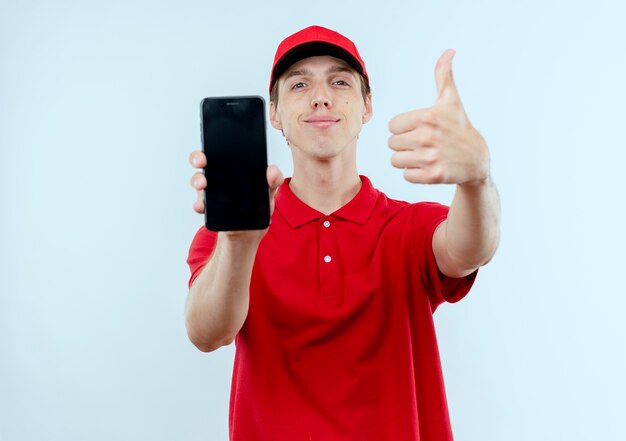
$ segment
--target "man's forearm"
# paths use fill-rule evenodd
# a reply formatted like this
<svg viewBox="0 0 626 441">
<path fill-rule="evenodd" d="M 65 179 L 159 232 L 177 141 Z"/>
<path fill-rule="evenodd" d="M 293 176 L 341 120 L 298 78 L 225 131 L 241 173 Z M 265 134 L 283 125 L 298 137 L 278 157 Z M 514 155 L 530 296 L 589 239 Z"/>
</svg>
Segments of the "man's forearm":
<svg viewBox="0 0 626 441">
<path fill-rule="evenodd" d="M 186 308 L 186 325 L 189 338 L 200 350 L 208 352 L 230 343 L 243 325 L 247 316 L 249 301 L 249 291 L 252 269 L 259 242 L 259 238 L 251 238 L 247 236 L 233 238 L 223 233 L 219 233 L 216 245 L 212 256 L 194 282 L 189 291 Z"/>
<path fill-rule="evenodd" d="M 448 219 L 444 226 L 445 245 L 448 257 L 448 264 L 452 263 L 456 272 L 467 273 L 487 263 L 493 256 L 499 243 L 500 231 L 500 204 L 498 191 L 489 177 L 484 182 L 458 185 L 448 215 Z"/>
</svg>

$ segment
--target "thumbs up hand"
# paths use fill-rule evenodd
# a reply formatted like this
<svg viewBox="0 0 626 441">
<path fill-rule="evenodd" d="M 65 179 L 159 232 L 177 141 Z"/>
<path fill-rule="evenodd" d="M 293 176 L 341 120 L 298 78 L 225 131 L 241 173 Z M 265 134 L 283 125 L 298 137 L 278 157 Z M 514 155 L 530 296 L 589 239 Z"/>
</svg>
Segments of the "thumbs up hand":
<svg viewBox="0 0 626 441">
<path fill-rule="evenodd" d="M 397 115 L 388 123 L 392 135 L 387 143 L 394 152 L 390 160 L 394 167 L 405 169 L 404 174 L 405 179 L 414 183 L 427 183 L 470 184 L 484 182 L 489 176 L 489 152 L 485 141 L 478 131 L 471 124 L 466 114 L 454 81 L 452 70 L 452 59 L 456 53 L 453 49 L 448 49 L 440 57 L 435 68 L 435 77 L 438 95 L 434 105 L 429 108 L 415 110 Z"/>
</svg>

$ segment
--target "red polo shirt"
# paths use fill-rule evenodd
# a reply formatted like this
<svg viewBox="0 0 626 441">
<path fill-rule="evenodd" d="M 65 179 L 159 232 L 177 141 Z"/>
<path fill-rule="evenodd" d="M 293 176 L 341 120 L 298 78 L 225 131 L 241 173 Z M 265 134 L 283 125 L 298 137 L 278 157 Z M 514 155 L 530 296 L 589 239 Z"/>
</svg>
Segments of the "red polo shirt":
<svg viewBox="0 0 626 441">
<path fill-rule="evenodd" d="M 447 218 L 448 207 L 435 203 L 409 203 L 390 199 L 374 188 L 368 178 L 361 176 L 362 188 L 349 203 L 330 215 L 325 215 L 304 204 L 290 191 L 288 178 L 278 191 L 270 229 L 259 245 L 251 279 L 249 314 L 235 340 L 236 350 L 232 382 L 229 422 L 231 441 L 417 441 L 450 441 L 452 436 L 432 313 L 441 302 L 458 302 L 469 290 L 477 273 L 461 279 L 446 278 L 438 270 L 432 249 L 432 236 L 438 224 Z M 191 244 L 188 261 L 191 271 L 190 286 L 211 254 L 217 235 L 201 226 Z"/>
</svg>

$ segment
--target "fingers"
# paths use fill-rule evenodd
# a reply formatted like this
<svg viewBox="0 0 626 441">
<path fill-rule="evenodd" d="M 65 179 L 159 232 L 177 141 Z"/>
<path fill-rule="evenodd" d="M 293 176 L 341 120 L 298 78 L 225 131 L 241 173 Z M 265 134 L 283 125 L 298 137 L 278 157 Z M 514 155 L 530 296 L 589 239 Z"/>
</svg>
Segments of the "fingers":
<svg viewBox="0 0 626 441">
<path fill-rule="evenodd" d="M 205 167 L 207 163 L 206 161 L 206 157 L 202 151 L 192 151 L 189 157 L 189 161 L 192 166 L 196 168 L 203 168 Z"/>
<path fill-rule="evenodd" d="M 194 211 L 200 214 L 204 214 L 205 208 L 203 197 L 203 192 L 199 191 L 197 196 L 197 200 L 195 201 L 193 205 Z"/>
<path fill-rule="evenodd" d="M 423 147 L 430 147 L 435 146 L 441 135 L 439 129 L 430 125 L 420 125 L 417 129 L 404 133 L 393 135 L 388 139 L 388 146 L 393 150 L 399 151 L 404 150 L 410 150 Z"/>
<path fill-rule="evenodd" d="M 408 181 L 414 183 L 429 184 L 442 183 L 444 178 L 442 171 L 441 150 L 435 147 L 438 135 L 437 130 L 430 126 L 421 125 L 418 129 L 397 135 L 393 135 L 389 138 L 388 145 L 395 151 L 391 157 L 391 165 L 400 169 L 404 169 L 404 178 Z"/>
<path fill-rule="evenodd" d="M 206 177 L 201 172 L 197 172 L 192 175 L 191 182 L 192 187 L 200 191 L 205 189 L 207 184 Z"/>
<path fill-rule="evenodd" d="M 404 170 L 404 178 L 408 181 L 413 183 L 426 184 L 431 184 L 446 183 L 447 181 L 442 169 L 437 167 L 432 167 L 428 168 L 408 168 Z"/>
<path fill-rule="evenodd" d="M 197 190 L 197 200 L 194 202 L 193 207 L 194 211 L 201 214 L 205 211 L 203 191 L 207 184 L 205 176 L 201 172 L 197 172 L 192 175 L 191 182 L 192 187 Z M 206 165 L 206 157 L 202 151 L 192 151 L 189 157 L 189 161 L 192 166 L 196 168 L 204 168 Z"/>
<path fill-rule="evenodd" d="M 391 164 L 395 167 L 400 169 L 413 168 L 425 168 L 434 166 L 438 161 L 437 152 L 433 149 L 425 149 L 422 151 L 416 151 L 410 150 L 396 152 L 391 157 Z"/>
<path fill-rule="evenodd" d="M 422 124 L 426 124 L 436 126 L 437 122 L 433 110 L 429 108 L 427 109 L 419 109 L 399 114 L 389 122 L 389 130 L 394 134 L 400 134 L 415 129 Z"/>
<path fill-rule="evenodd" d="M 193 207 L 196 212 L 200 213 L 204 213 L 204 205 L 203 190 L 207 187 L 207 182 L 205 176 L 200 172 L 195 172 L 191 179 L 191 186 L 197 190 L 197 199 L 194 203 Z"/>
</svg>

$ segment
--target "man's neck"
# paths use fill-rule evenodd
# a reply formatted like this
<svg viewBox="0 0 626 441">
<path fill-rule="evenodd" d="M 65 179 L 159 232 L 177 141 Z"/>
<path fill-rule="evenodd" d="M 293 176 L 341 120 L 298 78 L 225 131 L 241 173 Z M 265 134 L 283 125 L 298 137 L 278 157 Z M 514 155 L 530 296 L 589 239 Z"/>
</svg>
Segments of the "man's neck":
<svg viewBox="0 0 626 441">
<path fill-rule="evenodd" d="M 299 160 L 294 155 L 294 171 L 289 186 L 292 192 L 303 202 L 313 208 L 327 215 L 337 210 L 349 202 L 361 189 L 361 180 L 356 169 L 355 155 L 348 154 L 339 156 L 326 160 L 311 159 Z"/>
</svg>

